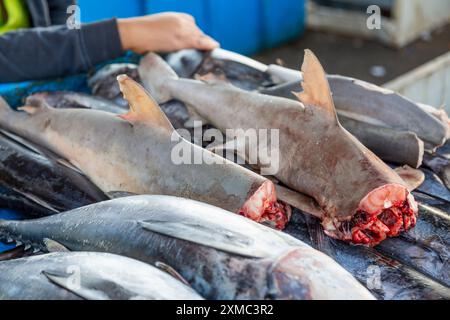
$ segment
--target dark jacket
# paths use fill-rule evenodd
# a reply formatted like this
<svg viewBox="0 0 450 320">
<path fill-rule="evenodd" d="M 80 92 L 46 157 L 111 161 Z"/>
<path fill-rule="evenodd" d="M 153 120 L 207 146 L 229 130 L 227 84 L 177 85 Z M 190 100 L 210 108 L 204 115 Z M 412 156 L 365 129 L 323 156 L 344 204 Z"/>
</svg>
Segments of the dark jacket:
<svg viewBox="0 0 450 320">
<path fill-rule="evenodd" d="M 100 62 L 118 57 L 122 54 L 122 49 L 116 19 L 112 19 L 99 22 L 82 25 L 80 29 L 67 29 L 66 22 L 68 17 L 67 10 L 69 5 L 74 4 L 74 0 L 27 0 L 31 23 L 35 28 L 13 31 L 0 36 L 0 83 L 25 81 L 30 80 L 38 80 L 83 72 Z"/>
</svg>

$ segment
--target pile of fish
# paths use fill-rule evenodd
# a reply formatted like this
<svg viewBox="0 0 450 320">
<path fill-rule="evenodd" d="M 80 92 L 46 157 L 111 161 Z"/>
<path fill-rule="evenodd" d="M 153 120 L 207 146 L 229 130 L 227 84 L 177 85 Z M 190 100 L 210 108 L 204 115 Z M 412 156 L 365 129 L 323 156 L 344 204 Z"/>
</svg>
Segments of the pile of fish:
<svg viewBox="0 0 450 320">
<path fill-rule="evenodd" d="M 0 220 L 0 237 L 4 242 L 17 244 L 16 248 L 0 255 L 0 299 L 416 299 L 450 299 L 449 249 L 450 195 L 445 186 L 448 159 L 445 142 L 449 135 L 448 119 L 444 111 L 414 103 L 396 94 L 355 79 L 327 75 L 313 53 L 306 49 L 301 72 L 273 65 L 269 66 L 218 48 L 211 52 L 185 50 L 162 57 L 149 52 L 139 64 L 112 64 L 99 71 L 89 79 L 92 95 L 69 92 L 41 92 L 27 97 L 23 107 L 13 111 L 0 97 L 0 207 L 21 211 L 29 218 L 44 218 L 19 221 Z M 271 172 L 263 153 L 253 157 L 247 137 L 226 136 L 226 140 L 211 146 L 204 138 L 209 129 L 226 134 L 228 129 L 247 131 L 277 129 L 279 133 L 279 158 L 277 170 Z M 174 153 L 188 159 L 189 164 L 174 161 Z M 257 149 L 264 149 L 268 141 L 258 140 Z M 224 158 L 223 151 L 229 151 L 236 156 Z"/>
</svg>

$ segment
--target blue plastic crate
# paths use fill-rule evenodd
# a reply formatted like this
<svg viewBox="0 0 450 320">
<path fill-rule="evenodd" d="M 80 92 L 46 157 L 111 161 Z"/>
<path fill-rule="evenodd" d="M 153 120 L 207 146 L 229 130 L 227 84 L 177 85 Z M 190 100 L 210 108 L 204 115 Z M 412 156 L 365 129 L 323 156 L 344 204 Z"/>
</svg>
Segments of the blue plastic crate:
<svg viewBox="0 0 450 320">
<path fill-rule="evenodd" d="M 223 48 L 245 54 L 252 54 L 264 49 L 272 47 L 298 36 L 304 31 L 305 13 L 305 0 L 172 0 L 132 0 L 126 1 L 112 0 L 107 2 L 97 1 L 79 0 L 82 21 L 88 22 L 113 17 L 127 17 L 169 11 L 185 12 L 194 16 L 198 24 L 204 32 L 214 37 L 221 43 Z"/>
<path fill-rule="evenodd" d="M 23 215 L 12 210 L 0 209 L 0 219 L 9 220 L 20 220 L 24 219 Z M 14 248 L 16 246 L 14 245 L 10 245 L 4 244 L 0 242 L 0 253 Z"/>
</svg>

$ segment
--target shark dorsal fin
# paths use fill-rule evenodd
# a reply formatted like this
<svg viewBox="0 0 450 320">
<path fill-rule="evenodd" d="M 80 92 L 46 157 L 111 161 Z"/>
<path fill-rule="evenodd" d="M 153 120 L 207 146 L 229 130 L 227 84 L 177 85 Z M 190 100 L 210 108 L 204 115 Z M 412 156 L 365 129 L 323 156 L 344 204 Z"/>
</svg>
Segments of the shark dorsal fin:
<svg viewBox="0 0 450 320">
<path fill-rule="evenodd" d="M 158 125 L 161 127 L 172 131 L 173 127 L 168 119 L 158 104 L 142 86 L 126 75 L 119 75 L 117 79 L 119 83 L 120 89 L 124 97 L 129 103 L 130 108 L 129 113 L 118 116 L 132 124 L 139 123 L 148 123 L 153 125 Z"/>
<path fill-rule="evenodd" d="M 315 55 L 308 48 L 305 52 L 304 61 L 302 67 L 303 79 L 302 83 L 303 91 L 298 93 L 293 92 L 303 104 L 322 108 L 327 111 L 337 119 L 336 112 L 329 85 L 324 69 Z"/>
</svg>

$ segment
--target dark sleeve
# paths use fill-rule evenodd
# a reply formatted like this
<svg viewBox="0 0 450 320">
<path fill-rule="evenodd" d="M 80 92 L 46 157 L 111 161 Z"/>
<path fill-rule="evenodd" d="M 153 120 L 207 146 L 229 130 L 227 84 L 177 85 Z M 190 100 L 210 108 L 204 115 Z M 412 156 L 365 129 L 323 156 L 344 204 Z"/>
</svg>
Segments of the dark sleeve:
<svg viewBox="0 0 450 320">
<path fill-rule="evenodd" d="M 80 29 L 69 30 L 65 25 L 14 31 L 0 36 L 0 83 L 42 79 L 63 76 L 83 72 L 100 62 L 119 57 L 123 53 L 116 19 L 112 19 L 89 24 L 83 24 Z"/>
</svg>

